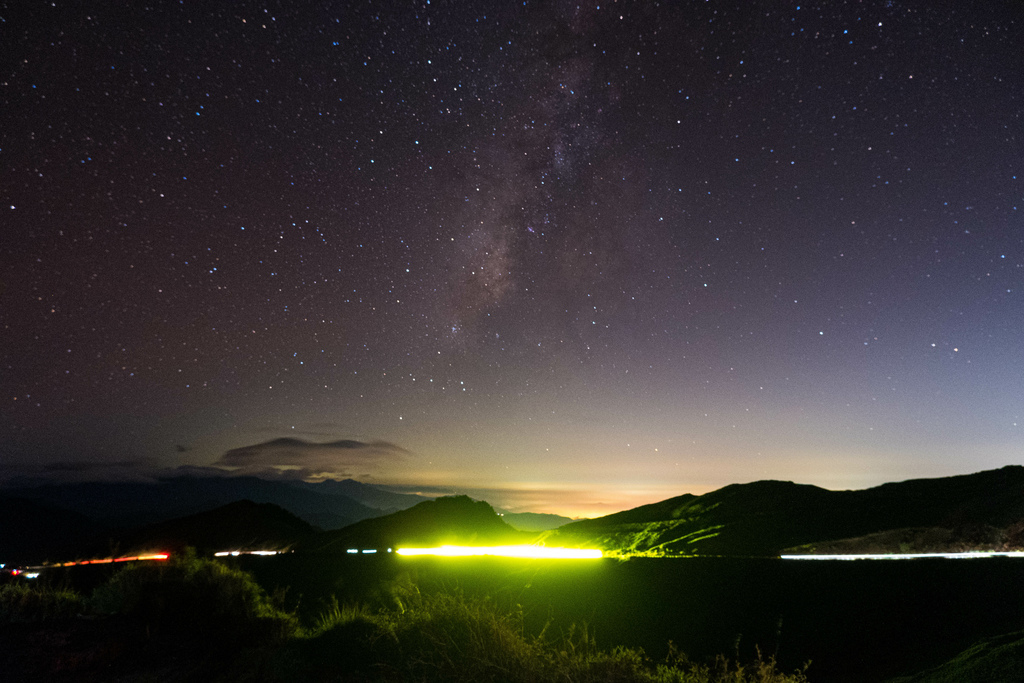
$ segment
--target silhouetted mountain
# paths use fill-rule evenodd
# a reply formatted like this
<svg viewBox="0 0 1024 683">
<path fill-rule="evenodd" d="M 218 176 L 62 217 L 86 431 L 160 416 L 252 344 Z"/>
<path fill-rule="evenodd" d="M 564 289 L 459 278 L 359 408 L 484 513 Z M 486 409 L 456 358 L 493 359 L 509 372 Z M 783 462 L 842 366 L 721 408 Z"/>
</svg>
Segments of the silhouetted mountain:
<svg viewBox="0 0 1024 683">
<path fill-rule="evenodd" d="M 962 538 L 964 526 L 1006 528 L 1024 518 L 1024 467 L 1009 466 L 1002 469 L 946 478 L 913 480 L 856 491 L 830 491 L 813 486 L 777 481 L 762 481 L 728 486 L 701 496 L 686 495 L 596 519 L 574 522 L 551 533 L 545 541 L 565 545 L 590 542 L 606 550 L 692 555 L 775 555 L 787 548 L 861 536 L 914 526 L 958 530 L 954 537 Z"/>
<path fill-rule="evenodd" d="M 330 480 L 314 483 L 296 482 L 297 485 L 310 490 L 331 495 L 341 495 L 371 508 L 388 513 L 409 508 L 431 498 L 426 497 L 415 494 L 404 494 L 392 492 L 380 486 L 363 483 L 350 479 L 340 481 Z"/>
<path fill-rule="evenodd" d="M 21 564 L 37 563 L 47 560 L 62 560 L 82 550 L 85 545 L 101 535 L 105 528 L 85 516 L 26 499 L 5 497 L 0 499 L 0 563 Z"/>
<path fill-rule="evenodd" d="M 242 500 L 204 512 L 147 526 L 117 538 L 120 552 L 130 554 L 146 551 L 180 551 L 187 546 L 195 547 L 200 554 L 229 550 L 283 550 L 318 531 L 314 527 L 277 505 Z"/>
<path fill-rule="evenodd" d="M 504 544 L 530 542 L 536 535 L 515 530 L 503 521 L 486 502 L 474 501 L 466 496 L 451 496 L 423 502 L 411 508 L 385 516 L 361 521 L 346 528 L 320 534 L 299 545 L 299 549 L 313 551 L 344 552 L 349 548 L 393 548 L 402 546 L 431 547 L 446 544 Z"/>
<path fill-rule="evenodd" d="M 343 495 L 322 492 L 302 486 L 302 482 L 275 481 L 252 477 L 171 477 L 152 482 L 101 482 L 45 485 L 4 491 L 4 495 L 20 497 L 89 517 L 104 526 L 132 528 L 194 514 L 240 500 L 278 505 L 313 525 L 326 529 L 339 528 L 360 520 L 380 515 L 381 511 L 371 508 Z"/>
<path fill-rule="evenodd" d="M 521 513 L 514 513 L 498 509 L 498 513 L 507 524 L 521 531 L 531 531 L 535 532 L 551 530 L 572 522 L 570 518 L 554 514 L 525 512 Z"/>
</svg>

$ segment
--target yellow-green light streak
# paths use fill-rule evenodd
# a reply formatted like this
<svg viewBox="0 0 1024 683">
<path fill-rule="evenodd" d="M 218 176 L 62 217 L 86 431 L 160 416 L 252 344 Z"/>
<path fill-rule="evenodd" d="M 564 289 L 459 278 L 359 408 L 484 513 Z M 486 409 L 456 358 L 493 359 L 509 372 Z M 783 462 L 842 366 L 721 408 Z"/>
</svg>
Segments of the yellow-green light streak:
<svg viewBox="0 0 1024 683">
<path fill-rule="evenodd" d="M 537 546 L 532 545 L 482 546 L 466 546 L 445 545 L 435 548 L 400 548 L 396 550 L 397 554 L 405 556 L 419 556 L 460 557 L 485 556 L 540 559 L 598 559 L 602 557 L 602 551 L 598 549 L 581 549 Z"/>
</svg>

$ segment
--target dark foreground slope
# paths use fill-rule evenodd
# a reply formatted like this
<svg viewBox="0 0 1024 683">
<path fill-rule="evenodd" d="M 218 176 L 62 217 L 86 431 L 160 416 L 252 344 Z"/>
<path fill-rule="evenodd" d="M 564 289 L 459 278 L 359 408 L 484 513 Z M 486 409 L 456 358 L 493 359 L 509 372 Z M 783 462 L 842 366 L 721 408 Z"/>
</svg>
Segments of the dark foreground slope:
<svg viewBox="0 0 1024 683">
<path fill-rule="evenodd" d="M 487 502 L 475 501 L 466 496 L 451 496 L 421 503 L 411 508 L 382 517 L 362 521 L 345 528 L 320 534 L 299 545 L 298 549 L 303 551 L 344 552 L 350 548 L 392 548 L 402 546 L 431 547 L 446 544 L 501 544 L 530 542 L 536 535 L 518 531 L 504 522 Z"/>
<path fill-rule="evenodd" d="M 940 665 L 914 675 L 892 679 L 887 683 L 983 683 L 1024 681 L 1024 631 L 1016 632 L 986 639 L 973 645 L 950 660 Z"/>
<path fill-rule="evenodd" d="M 892 483 L 860 491 L 831 491 L 813 486 L 773 480 L 731 485 L 701 496 L 686 495 L 600 518 L 572 523 L 552 532 L 545 541 L 561 545 L 591 543 L 608 551 L 677 555 L 773 556 L 788 548 L 826 542 L 912 527 L 956 530 L 952 536 L 958 539 L 971 536 L 1005 538 L 994 531 L 1005 530 L 1024 519 L 1024 467 L 1010 465 L 1001 469 L 960 476 Z"/>
</svg>

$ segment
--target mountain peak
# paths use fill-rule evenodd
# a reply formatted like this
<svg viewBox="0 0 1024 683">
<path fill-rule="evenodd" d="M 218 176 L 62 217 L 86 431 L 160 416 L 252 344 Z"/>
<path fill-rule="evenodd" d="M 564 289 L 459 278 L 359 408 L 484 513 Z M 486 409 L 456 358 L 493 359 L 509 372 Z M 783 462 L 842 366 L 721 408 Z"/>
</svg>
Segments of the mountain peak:
<svg viewBox="0 0 1024 683">
<path fill-rule="evenodd" d="M 362 521 L 340 530 L 329 532 L 311 540 L 305 549 L 341 552 L 349 548 L 377 548 L 407 546 L 434 546 L 448 544 L 494 544 L 523 543 L 534 538 L 533 534 L 519 532 L 504 522 L 487 502 L 474 500 L 463 494 L 424 501 L 413 507 L 390 515 Z"/>
</svg>

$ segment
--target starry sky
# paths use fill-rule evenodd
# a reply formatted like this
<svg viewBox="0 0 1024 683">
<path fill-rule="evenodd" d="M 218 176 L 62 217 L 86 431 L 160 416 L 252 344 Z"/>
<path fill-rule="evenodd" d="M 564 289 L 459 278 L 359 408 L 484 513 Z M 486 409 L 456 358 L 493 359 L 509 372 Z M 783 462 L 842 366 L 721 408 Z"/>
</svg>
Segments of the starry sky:
<svg viewBox="0 0 1024 683">
<path fill-rule="evenodd" d="M 1017 2 L 508 2 L 57 2 L 0 2 L 0 477 L 127 478 L 212 467 L 279 477 L 348 477 L 423 493 L 466 492 L 512 509 L 588 516 L 767 477 L 843 489 L 1020 464 L 1024 458 L 1024 8 Z"/>
</svg>

